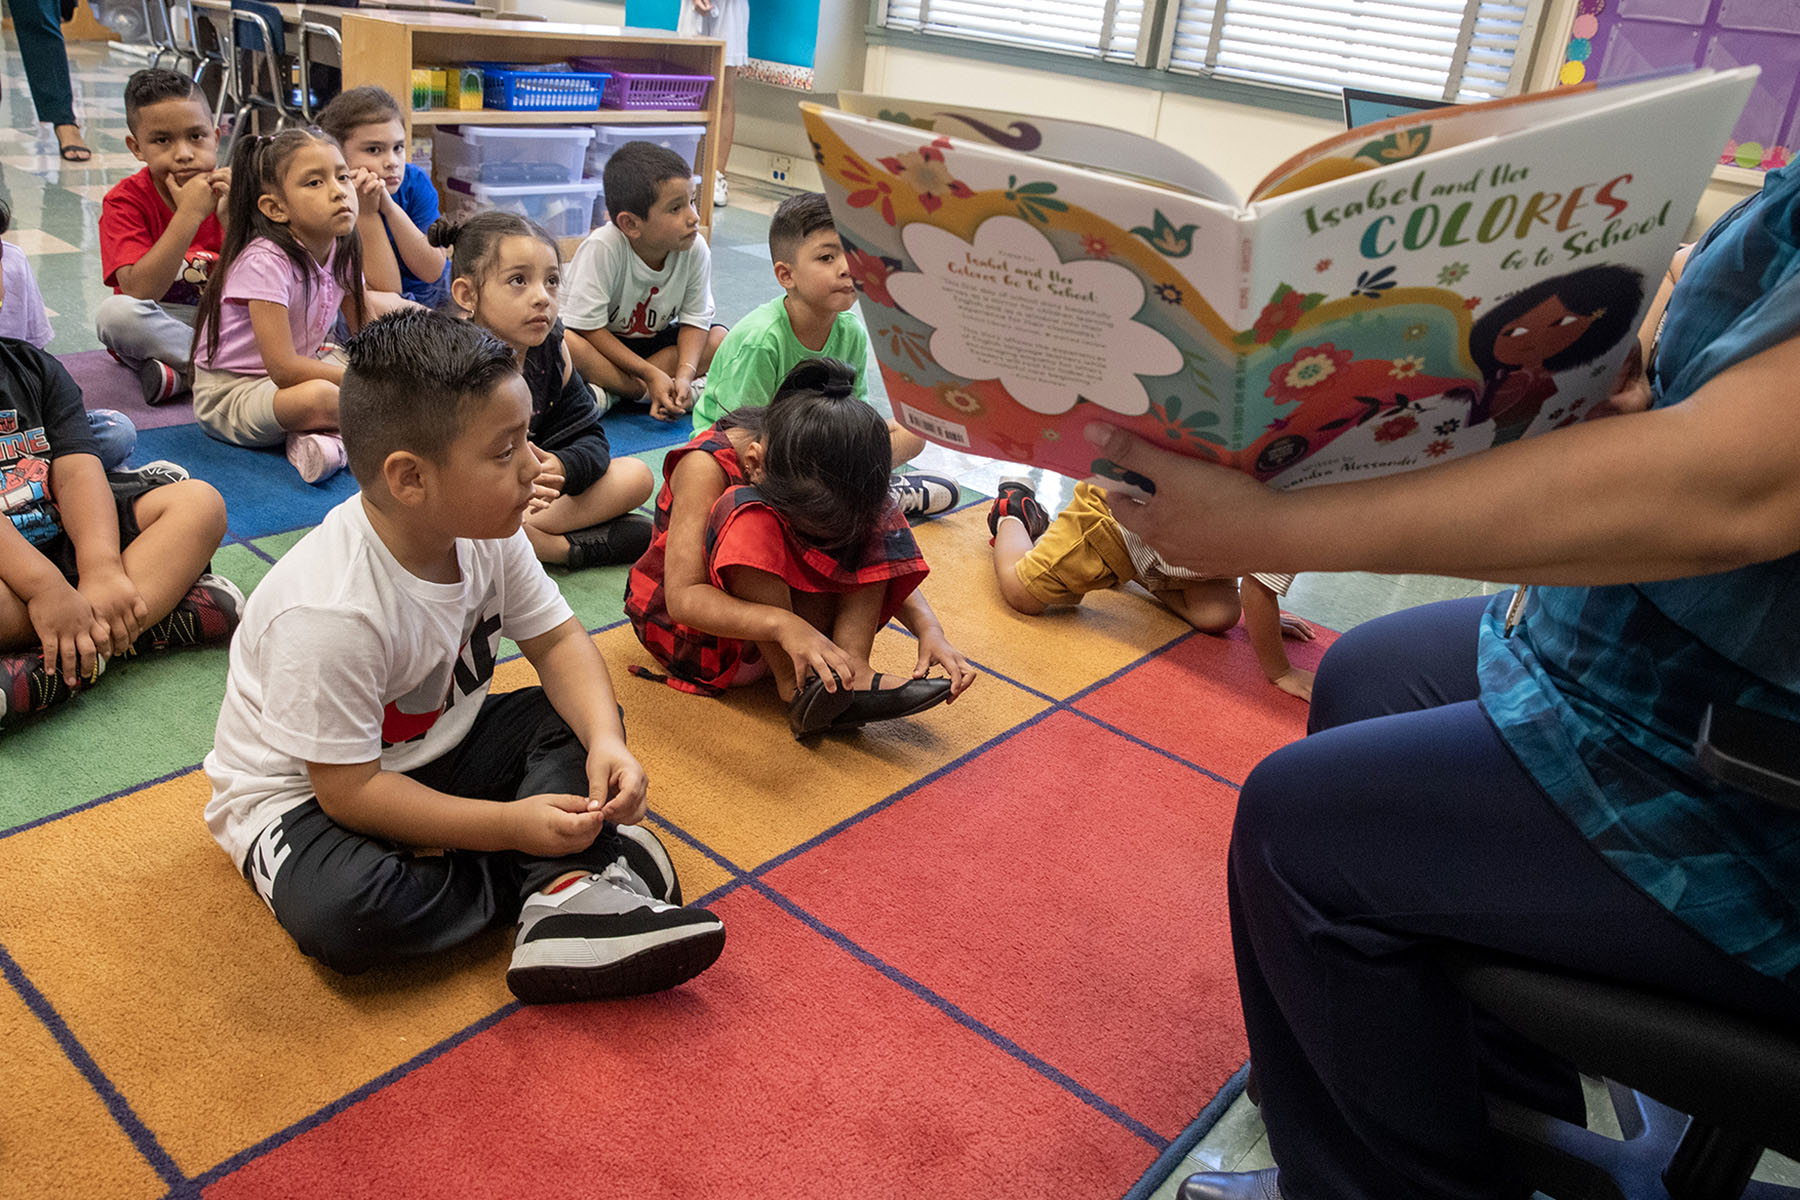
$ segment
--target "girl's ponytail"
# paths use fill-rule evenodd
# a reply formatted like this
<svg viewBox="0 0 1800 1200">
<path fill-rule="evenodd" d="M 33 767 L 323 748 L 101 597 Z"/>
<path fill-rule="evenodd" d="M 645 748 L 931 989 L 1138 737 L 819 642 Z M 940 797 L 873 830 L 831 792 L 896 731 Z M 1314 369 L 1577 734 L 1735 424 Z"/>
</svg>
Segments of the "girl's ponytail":
<svg viewBox="0 0 1800 1200">
<path fill-rule="evenodd" d="M 824 357 L 806 359 L 788 372 L 760 419 L 759 439 L 764 447 L 764 474 L 757 487 L 766 501 L 800 537 L 824 549 L 833 551 L 862 543 L 879 522 L 889 501 L 891 442 L 885 421 L 871 406 L 855 398 L 856 369 L 839 360 Z"/>
<path fill-rule="evenodd" d="M 519 214 L 490 209 L 457 216 L 441 216 L 426 231 L 427 240 L 433 246 L 451 251 L 450 279 L 467 278 L 479 289 L 483 279 L 492 266 L 502 241 L 508 237 L 518 236 L 536 239 L 549 248 L 560 267 L 561 261 L 560 249 L 555 241 L 541 226 Z"/>
</svg>

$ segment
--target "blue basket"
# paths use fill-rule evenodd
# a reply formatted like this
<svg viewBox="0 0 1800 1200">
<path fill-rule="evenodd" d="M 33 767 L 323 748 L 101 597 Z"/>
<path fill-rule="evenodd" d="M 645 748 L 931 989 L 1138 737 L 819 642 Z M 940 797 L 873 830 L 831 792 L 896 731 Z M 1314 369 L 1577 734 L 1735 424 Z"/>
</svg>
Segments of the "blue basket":
<svg viewBox="0 0 1800 1200">
<path fill-rule="evenodd" d="M 486 109 L 516 111 L 550 111 L 599 110 L 607 78 L 607 73 L 581 73 L 568 71 L 519 69 L 483 64 L 483 105 Z"/>
</svg>

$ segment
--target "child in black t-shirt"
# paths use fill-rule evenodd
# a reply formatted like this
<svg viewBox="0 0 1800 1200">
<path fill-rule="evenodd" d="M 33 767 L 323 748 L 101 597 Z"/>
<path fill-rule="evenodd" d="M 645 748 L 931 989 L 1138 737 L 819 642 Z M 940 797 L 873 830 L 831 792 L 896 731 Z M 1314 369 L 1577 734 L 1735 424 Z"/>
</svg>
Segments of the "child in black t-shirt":
<svg viewBox="0 0 1800 1200">
<path fill-rule="evenodd" d="M 0 337 L 0 668 L 0 720 L 49 707 L 97 679 L 108 657 L 144 650 L 222 640 L 235 628 L 243 598 L 229 581 L 204 572 L 225 531 L 225 505 L 213 487 L 166 466 L 110 474 L 102 469 L 78 387 L 56 359 L 23 341 Z"/>
<path fill-rule="evenodd" d="M 462 312 L 512 347 L 533 401 L 528 437 L 543 463 L 537 494 L 523 526 L 539 561 L 571 568 L 634 562 L 651 543 L 651 521 L 634 510 L 649 498 L 654 481 L 650 468 L 638 459 L 612 459 L 597 403 L 566 349 L 557 303 L 562 268 L 557 244 L 540 226 L 517 214 L 490 210 L 462 219 L 441 217 L 427 233 L 432 244 L 452 250 L 450 295 Z"/>
</svg>

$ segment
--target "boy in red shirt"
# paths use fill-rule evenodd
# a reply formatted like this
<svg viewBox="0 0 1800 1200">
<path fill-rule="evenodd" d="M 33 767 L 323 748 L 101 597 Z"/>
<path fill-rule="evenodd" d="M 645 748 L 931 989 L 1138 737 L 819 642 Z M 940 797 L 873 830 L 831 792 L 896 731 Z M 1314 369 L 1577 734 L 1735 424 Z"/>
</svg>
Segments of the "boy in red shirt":
<svg viewBox="0 0 1800 1200">
<path fill-rule="evenodd" d="M 196 306 L 224 237 L 222 223 L 230 170 L 217 168 L 217 130 L 206 100 L 191 80 L 168 69 L 135 71 L 125 86 L 127 146 L 146 167 L 116 184 L 104 197 L 99 227 L 104 280 L 116 293 L 95 310 L 97 338 L 126 366 L 138 372 L 147 403 L 163 404 L 188 392 L 191 381 L 191 346 Z"/>
</svg>

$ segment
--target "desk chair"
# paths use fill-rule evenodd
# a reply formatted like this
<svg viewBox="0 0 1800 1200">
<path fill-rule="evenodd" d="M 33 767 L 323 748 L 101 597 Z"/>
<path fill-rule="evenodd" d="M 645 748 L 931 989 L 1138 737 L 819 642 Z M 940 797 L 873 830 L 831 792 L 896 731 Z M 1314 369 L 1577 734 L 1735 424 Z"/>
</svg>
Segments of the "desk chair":
<svg viewBox="0 0 1800 1200">
<path fill-rule="evenodd" d="M 329 25 L 303 20 L 297 41 L 298 47 L 299 77 L 303 85 L 299 90 L 299 103 L 305 119 L 308 123 L 316 122 L 318 111 L 342 89 L 341 69 L 343 60 L 341 37 L 338 30 Z M 326 61 L 320 62 L 313 47 L 316 43 L 324 48 Z"/>
<path fill-rule="evenodd" d="M 1580 1071 L 1605 1079 L 1625 1140 L 1617 1141 L 1516 1105 L 1494 1102 L 1494 1125 L 1532 1186 L 1558 1200 L 1798 1200 L 1800 1189 L 1749 1180 L 1765 1148 L 1800 1159 L 1800 1029 L 1777 1026 L 1678 998 L 1486 952 L 1459 948 L 1444 955 L 1452 980 L 1470 999 L 1528 1038 L 1562 1057 Z M 1790 803 L 1794 781 L 1765 766 L 1763 786 L 1737 777 L 1733 782 L 1773 802 Z M 1711 771 L 1715 766 L 1702 751 L 1698 760 Z"/>
<path fill-rule="evenodd" d="M 310 100 L 302 94 L 309 89 L 304 78 L 296 88 L 297 58 L 287 51 L 285 20 L 273 5 L 257 0 L 231 0 L 232 65 L 235 73 L 233 89 L 238 103 L 232 134 L 234 138 L 266 114 L 272 114 L 275 131 L 288 125 L 309 123 Z"/>
<path fill-rule="evenodd" d="M 229 20 L 199 15 L 192 0 L 181 0 L 195 59 L 192 77 L 206 97 L 216 120 L 222 120 L 229 107 L 234 111 L 238 105 L 234 67 L 235 53 L 232 47 Z M 225 156 L 225 148 L 221 146 L 221 162 Z M 208 81 L 210 75 L 214 85 L 209 88 Z"/>
</svg>

